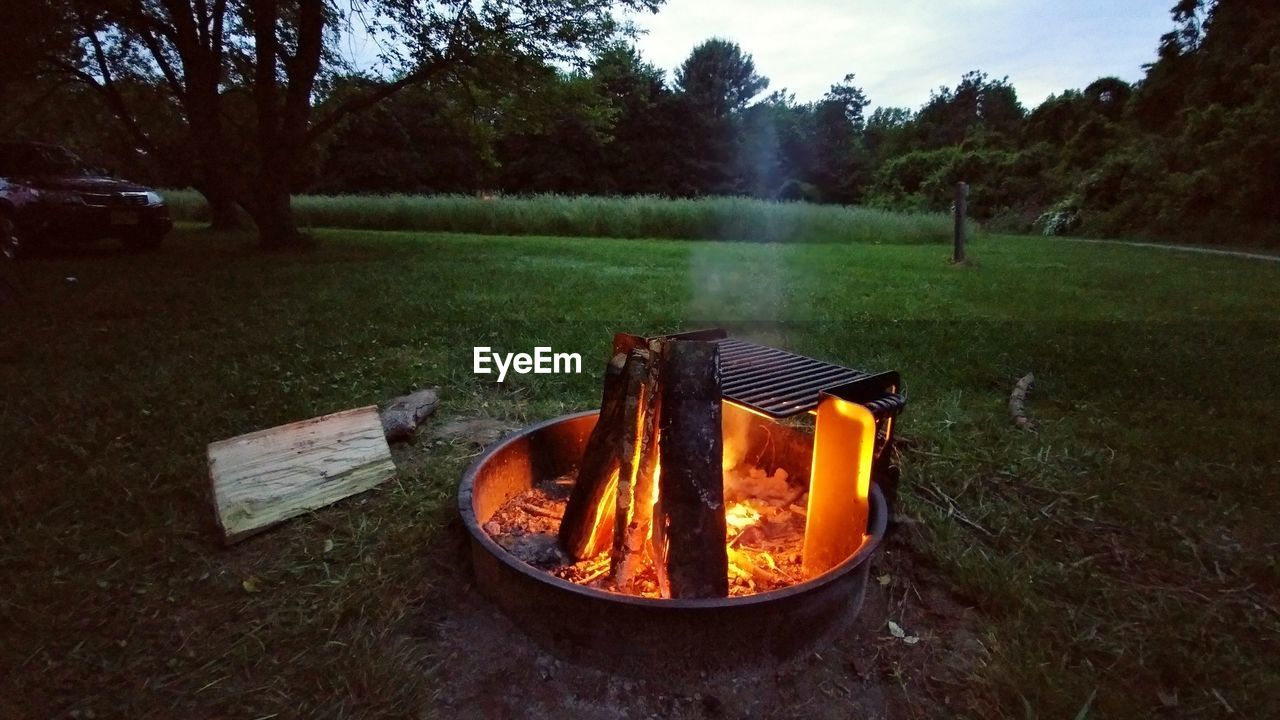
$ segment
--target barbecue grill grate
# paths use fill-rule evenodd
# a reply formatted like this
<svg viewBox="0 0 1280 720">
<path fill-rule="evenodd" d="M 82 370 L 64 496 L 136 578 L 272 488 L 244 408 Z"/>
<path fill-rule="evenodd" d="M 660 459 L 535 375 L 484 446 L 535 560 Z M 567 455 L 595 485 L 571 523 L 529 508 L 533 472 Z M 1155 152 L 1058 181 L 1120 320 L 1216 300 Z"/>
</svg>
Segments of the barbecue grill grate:
<svg viewBox="0 0 1280 720">
<path fill-rule="evenodd" d="M 726 338 L 719 341 L 721 353 L 722 393 L 727 399 L 774 418 L 784 418 L 815 410 L 823 392 L 857 396 L 846 398 L 865 405 L 878 417 L 895 414 L 905 403 L 905 398 L 897 393 L 898 379 L 896 373 L 871 374 L 735 338 Z"/>
<path fill-rule="evenodd" d="M 678 333 L 667 338 L 714 341 L 720 345 L 722 394 L 727 399 L 777 420 L 816 410 L 824 392 L 867 407 L 877 419 L 884 419 L 897 414 L 906 403 L 905 396 L 900 393 L 900 379 L 896 372 L 871 374 L 728 336 L 725 331 L 717 329 Z"/>
</svg>

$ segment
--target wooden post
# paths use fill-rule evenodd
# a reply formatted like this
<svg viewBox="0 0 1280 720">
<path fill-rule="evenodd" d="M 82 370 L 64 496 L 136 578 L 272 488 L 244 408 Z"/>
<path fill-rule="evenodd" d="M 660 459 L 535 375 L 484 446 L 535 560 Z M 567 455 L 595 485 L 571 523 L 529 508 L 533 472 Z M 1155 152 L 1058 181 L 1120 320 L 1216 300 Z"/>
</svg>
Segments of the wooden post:
<svg viewBox="0 0 1280 720">
<path fill-rule="evenodd" d="M 968 186 L 966 182 L 958 182 L 955 187 L 954 214 L 954 243 L 953 262 L 960 263 L 965 260 L 966 226 L 965 219 L 967 208 Z"/>
</svg>

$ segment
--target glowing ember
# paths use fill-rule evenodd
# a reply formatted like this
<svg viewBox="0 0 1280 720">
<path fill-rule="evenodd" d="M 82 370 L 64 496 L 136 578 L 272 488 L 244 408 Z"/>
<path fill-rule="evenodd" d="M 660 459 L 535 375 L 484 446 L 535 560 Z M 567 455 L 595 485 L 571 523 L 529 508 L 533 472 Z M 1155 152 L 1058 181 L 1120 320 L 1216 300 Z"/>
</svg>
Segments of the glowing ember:
<svg viewBox="0 0 1280 720">
<path fill-rule="evenodd" d="M 738 502 L 730 503 L 726 508 L 726 524 L 731 531 L 739 532 L 759 521 L 761 517 L 760 513 L 755 510 L 749 505 L 745 503 Z"/>
<path fill-rule="evenodd" d="M 741 596 L 787 587 L 803 579 L 800 560 L 805 522 L 805 490 L 790 484 L 790 474 L 782 468 L 769 472 L 755 466 L 741 465 L 725 472 L 726 505 L 727 543 L 731 596 Z M 571 475 L 535 487 L 509 500 L 483 527 L 505 549 L 523 561 L 572 582 L 611 591 L 608 550 L 576 564 L 561 551 L 556 542 L 556 533 L 574 480 Z M 633 591 L 645 597 L 662 597 L 661 588 L 651 560 L 637 574 Z"/>
</svg>

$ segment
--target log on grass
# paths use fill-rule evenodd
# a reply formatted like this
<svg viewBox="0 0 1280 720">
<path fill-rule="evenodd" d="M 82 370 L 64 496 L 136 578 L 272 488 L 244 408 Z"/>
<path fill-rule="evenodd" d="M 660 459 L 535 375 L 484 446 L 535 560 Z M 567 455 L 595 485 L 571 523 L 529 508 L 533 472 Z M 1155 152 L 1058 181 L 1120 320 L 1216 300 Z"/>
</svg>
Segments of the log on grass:
<svg viewBox="0 0 1280 720">
<path fill-rule="evenodd" d="M 614 354 L 606 369 L 598 420 L 586 443 L 576 479 L 559 530 L 558 537 L 562 549 L 577 561 L 590 558 L 610 548 L 613 526 L 613 504 L 611 497 L 615 491 L 620 462 L 618 448 L 624 429 L 625 400 L 627 389 L 625 370 L 630 353 L 640 342 L 632 336 L 619 334 L 615 337 Z"/>
<path fill-rule="evenodd" d="M 376 406 L 369 406 L 262 430 L 207 445 L 209 470 L 217 518 L 225 544 L 231 544 L 283 521 L 372 488 L 394 476 L 396 471 Z"/>
<path fill-rule="evenodd" d="M 722 461 L 721 388 L 718 345 L 714 342 L 668 341 L 663 345 L 661 361 L 662 390 L 660 416 L 660 477 L 661 515 L 658 520 L 663 529 L 667 579 L 672 598 L 726 597 L 728 593 L 728 569 Z"/>
</svg>

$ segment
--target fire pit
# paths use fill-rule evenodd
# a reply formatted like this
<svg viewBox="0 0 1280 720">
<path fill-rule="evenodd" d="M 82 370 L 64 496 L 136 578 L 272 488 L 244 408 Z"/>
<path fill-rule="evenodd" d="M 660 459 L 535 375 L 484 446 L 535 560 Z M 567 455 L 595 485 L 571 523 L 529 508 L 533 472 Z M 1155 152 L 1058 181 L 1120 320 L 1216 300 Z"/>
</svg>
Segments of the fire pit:
<svg viewBox="0 0 1280 720">
<path fill-rule="evenodd" d="M 646 531 L 648 573 L 661 576 L 661 592 L 633 572 L 618 582 L 622 537 L 614 535 L 611 564 L 606 540 L 600 563 L 615 579 L 593 580 L 564 572 L 568 565 L 591 554 L 566 552 L 567 528 L 560 528 L 562 506 L 529 507 L 542 517 L 543 533 L 524 533 L 520 539 L 537 541 L 552 557 L 531 559 L 498 534 L 498 517 L 508 517 L 511 507 L 541 488 L 567 485 L 575 497 L 586 494 L 576 480 L 588 472 L 602 417 L 621 412 L 606 394 L 604 409 L 561 417 L 530 427 L 487 451 L 466 471 L 460 489 L 460 510 L 471 539 L 478 588 L 536 640 L 563 657 L 630 672 L 671 672 L 684 668 L 716 669 L 786 660 L 818 647 L 846 627 L 860 609 L 869 570 L 869 558 L 883 536 L 888 515 L 885 498 L 872 478 L 886 475 L 892 416 L 903 406 L 896 375 L 872 376 L 706 332 L 662 338 L 667 342 L 714 343 L 716 446 L 714 450 L 718 523 L 699 522 L 695 543 L 719 542 L 721 567 L 744 576 L 752 589 L 715 582 L 713 551 L 711 585 L 681 585 L 672 547 L 681 538 L 669 505 L 681 500 L 664 474 L 678 474 L 674 453 L 662 455 L 664 468 L 653 468 L 654 529 Z M 750 566 L 751 559 L 732 546 L 742 536 L 726 534 L 719 436 L 723 421 L 725 478 L 731 462 L 750 461 L 752 477 L 783 481 L 798 490 L 798 502 L 784 499 L 777 513 L 803 525 L 803 554 L 797 537 L 795 551 L 763 555 L 770 566 L 760 590 L 734 561 Z M 608 476 L 612 486 L 587 512 L 583 547 L 613 511 L 627 467 Z M 817 410 L 818 421 L 814 432 L 781 419 Z M 644 473 L 639 440 L 632 438 L 637 467 L 631 477 Z M 662 441 L 671 442 L 676 424 L 663 417 Z M 621 424 L 643 430 L 643 410 Z M 675 412 L 674 391 L 668 389 L 663 412 Z M 635 529 L 621 513 L 618 527 Z M 656 498 L 659 473 L 666 495 Z M 657 553 L 653 538 L 667 532 Z M 706 561 L 693 570 L 705 574 Z"/>
</svg>

